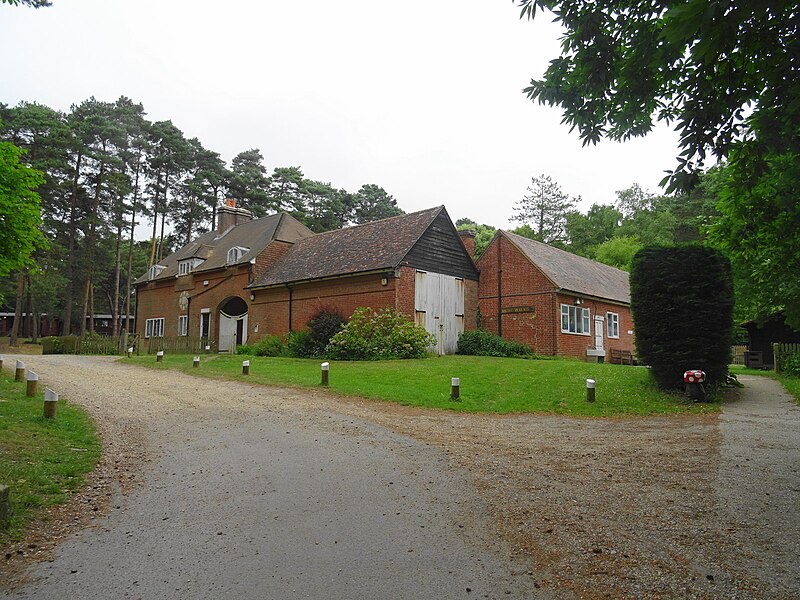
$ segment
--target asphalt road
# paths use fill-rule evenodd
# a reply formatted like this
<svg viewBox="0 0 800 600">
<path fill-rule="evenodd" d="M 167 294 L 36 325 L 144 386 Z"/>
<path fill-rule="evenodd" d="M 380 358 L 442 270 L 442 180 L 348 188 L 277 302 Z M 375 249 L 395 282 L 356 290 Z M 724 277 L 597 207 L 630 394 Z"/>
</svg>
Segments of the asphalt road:
<svg viewBox="0 0 800 600">
<path fill-rule="evenodd" d="M 272 393 L 243 384 L 205 381 L 163 372 L 123 369 L 104 362 L 89 369 L 83 360 L 29 358 L 47 381 L 59 380 L 65 393 L 119 423 L 142 430 L 146 447 L 139 485 L 126 495 L 115 494 L 109 516 L 94 520 L 96 526 L 77 532 L 58 549 L 53 561 L 33 566 L 31 582 L 7 597 L 88 599 L 135 598 L 385 599 L 514 598 L 540 597 L 524 564 L 516 564 L 491 532 L 485 507 L 463 472 L 453 468 L 442 451 L 379 426 L 332 412 L 305 414 L 295 409 L 282 410 L 279 396 L 269 402 L 247 403 L 248 395 Z M 136 381 L 118 378 L 136 372 Z"/>
</svg>

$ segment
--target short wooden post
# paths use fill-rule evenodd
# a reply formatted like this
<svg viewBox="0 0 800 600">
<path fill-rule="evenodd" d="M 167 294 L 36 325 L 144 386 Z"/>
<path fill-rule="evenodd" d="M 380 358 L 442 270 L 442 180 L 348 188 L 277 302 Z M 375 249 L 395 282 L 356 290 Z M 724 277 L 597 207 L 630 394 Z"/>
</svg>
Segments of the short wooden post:
<svg viewBox="0 0 800 600">
<path fill-rule="evenodd" d="M 156 355 L 156 360 L 157 362 L 161 362 L 163 361 L 164 351 L 158 351 Z"/>
<path fill-rule="evenodd" d="M 0 530 L 5 529 L 8 527 L 10 520 L 10 490 L 9 486 L 0 484 Z"/>
<path fill-rule="evenodd" d="M 205 352 L 208 353 L 210 352 L 210 345 L 206 345 L 205 348 Z"/>
<path fill-rule="evenodd" d="M 1 354 L 0 357 L 0 371 L 2 371 L 4 358 Z"/>
<path fill-rule="evenodd" d="M 592 379 L 586 379 L 586 402 L 595 402 L 595 388 L 596 382 Z"/>
<path fill-rule="evenodd" d="M 193 368 L 199 368 L 200 361 L 200 357 L 199 356 L 195 356 L 194 358 L 193 356 Z"/>
<path fill-rule="evenodd" d="M 780 345 L 779 343 L 772 343 L 773 353 L 774 372 L 779 373 L 782 371 L 782 359 Z"/>
<path fill-rule="evenodd" d="M 458 400 L 460 396 L 460 378 L 455 378 L 451 378 L 451 400 Z"/>
<path fill-rule="evenodd" d="M 32 397 L 36 395 L 39 376 L 33 371 L 28 371 L 26 378 L 27 383 L 26 388 L 26 394 L 28 397 Z"/>
<path fill-rule="evenodd" d="M 321 385 L 326 387 L 329 386 L 329 362 L 322 362 L 321 365 Z"/>
<path fill-rule="evenodd" d="M 244 360 L 242 364 L 242 374 L 245 375 L 249 375 L 250 369 L 250 361 L 248 360 Z"/>
<path fill-rule="evenodd" d="M 16 364 L 15 377 L 15 381 L 20 382 L 24 380 L 25 376 L 25 366 L 23 362 L 17 359 Z"/>
<path fill-rule="evenodd" d="M 132 357 L 134 350 L 134 348 L 132 347 L 128 347 L 127 350 L 127 355 L 129 358 Z"/>
<path fill-rule="evenodd" d="M 59 395 L 51 389 L 46 388 L 44 398 L 44 417 L 52 419 L 56 416 L 56 412 Z"/>
</svg>

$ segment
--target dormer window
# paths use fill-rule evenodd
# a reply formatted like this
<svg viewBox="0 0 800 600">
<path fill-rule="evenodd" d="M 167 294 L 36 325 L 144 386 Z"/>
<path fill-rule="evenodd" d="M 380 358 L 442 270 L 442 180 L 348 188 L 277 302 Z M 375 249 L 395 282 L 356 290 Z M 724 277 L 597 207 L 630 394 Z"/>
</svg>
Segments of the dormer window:
<svg viewBox="0 0 800 600">
<path fill-rule="evenodd" d="M 228 250 L 227 255 L 227 264 L 230 265 L 237 263 L 250 249 L 245 247 L 240 247 L 234 246 Z"/>
<path fill-rule="evenodd" d="M 191 259 L 180 261 L 178 264 L 178 276 L 186 275 L 190 273 L 204 261 L 198 258 L 191 258 Z"/>
<path fill-rule="evenodd" d="M 157 277 L 161 272 L 163 272 L 166 267 L 161 265 L 153 265 L 148 272 L 148 279 L 153 279 Z"/>
</svg>

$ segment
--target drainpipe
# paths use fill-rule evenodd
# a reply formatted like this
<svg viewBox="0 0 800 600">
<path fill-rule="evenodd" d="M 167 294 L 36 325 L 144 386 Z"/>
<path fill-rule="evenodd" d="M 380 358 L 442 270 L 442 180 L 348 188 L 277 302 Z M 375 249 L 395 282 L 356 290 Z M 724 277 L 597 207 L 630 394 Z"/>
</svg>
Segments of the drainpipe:
<svg viewBox="0 0 800 600">
<path fill-rule="evenodd" d="M 502 257 L 502 236 L 498 236 L 497 281 L 497 290 L 498 288 L 497 297 L 498 297 L 497 306 L 498 336 L 502 336 L 502 265 L 501 261 Z"/>
<path fill-rule="evenodd" d="M 292 307 L 293 293 L 293 289 L 290 284 L 286 284 L 288 291 L 288 327 L 289 333 L 292 333 L 292 313 L 293 305 Z"/>
</svg>

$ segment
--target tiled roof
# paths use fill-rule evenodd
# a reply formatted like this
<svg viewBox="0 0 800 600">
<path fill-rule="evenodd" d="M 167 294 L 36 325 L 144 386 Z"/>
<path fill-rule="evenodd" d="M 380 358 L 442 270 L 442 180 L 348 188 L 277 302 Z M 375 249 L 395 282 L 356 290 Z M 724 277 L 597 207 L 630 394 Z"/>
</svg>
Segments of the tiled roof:
<svg viewBox="0 0 800 600">
<path fill-rule="evenodd" d="M 630 304 L 629 276 L 627 272 L 512 233 L 501 231 L 500 234 L 505 236 L 559 288 L 567 291 L 594 297 L 612 300 Z"/>
<path fill-rule="evenodd" d="M 444 207 L 435 208 L 323 233 L 297 241 L 281 260 L 269 268 L 258 281 L 254 282 L 250 287 L 260 287 L 328 277 L 397 268 Z"/>
<path fill-rule="evenodd" d="M 289 215 L 282 213 L 243 222 L 220 234 L 215 231 L 202 234 L 157 264 L 166 268 L 152 279 L 148 279 L 147 272 L 133 283 L 163 280 L 176 277 L 178 270 L 178 262 L 193 258 L 200 258 L 204 261 L 194 269 L 195 273 L 226 267 L 228 250 L 236 246 L 250 249 L 237 260 L 236 264 L 247 263 L 256 256 L 273 240 L 293 241 L 300 237 L 312 236 L 313 232 Z"/>
</svg>

